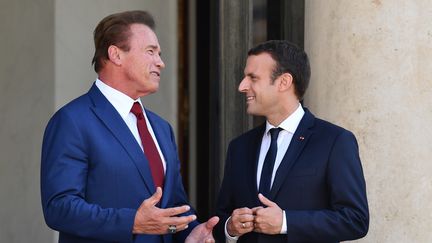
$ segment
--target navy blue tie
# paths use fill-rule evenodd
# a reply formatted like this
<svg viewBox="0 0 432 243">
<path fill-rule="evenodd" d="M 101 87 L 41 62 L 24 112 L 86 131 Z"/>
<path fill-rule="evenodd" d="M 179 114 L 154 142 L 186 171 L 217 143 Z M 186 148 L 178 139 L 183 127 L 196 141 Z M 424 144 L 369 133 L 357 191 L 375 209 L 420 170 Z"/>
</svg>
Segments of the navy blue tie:
<svg viewBox="0 0 432 243">
<path fill-rule="evenodd" d="M 268 151 L 265 158 L 263 165 L 261 176 L 260 178 L 259 191 L 261 193 L 266 197 L 268 197 L 270 192 L 273 169 L 277 153 L 277 140 L 279 132 L 283 129 L 280 128 L 273 128 L 269 131 L 271 135 L 271 143 Z"/>
</svg>

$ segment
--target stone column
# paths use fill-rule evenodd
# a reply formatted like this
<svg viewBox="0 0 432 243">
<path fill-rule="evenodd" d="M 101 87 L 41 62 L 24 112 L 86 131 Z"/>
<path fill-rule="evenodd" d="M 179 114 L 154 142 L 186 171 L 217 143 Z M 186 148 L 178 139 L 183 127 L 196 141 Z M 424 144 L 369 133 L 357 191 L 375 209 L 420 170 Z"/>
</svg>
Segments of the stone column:
<svg viewBox="0 0 432 243">
<path fill-rule="evenodd" d="M 340 125 L 354 132 L 358 140 L 366 179 L 371 218 L 369 233 L 361 242 L 432 242 L 432 234 L 430 228 L 432 224 L 432 138 L 432 79 L 430 73 L 432 69 L 432 2 L 428 0 L 408 1 L 401 0 L 385 1 L 380 0 L 366 1 L 315 1 L 307 0 L 305 8 L 305 48 L 311 60 L 312 77 L 305 104 L 318 116 Z"/>
<path fill-rule="evenodd" d="M 243 71 L 246 59 L 246 54 L 252 43 L 251 33 L 252 17 L 252 0 L 246 0 L 234 1 L 228 0 L 215 0 L 210 3 L 211 8 L 210 35 L 210 42 L 211 48 L 210 52 L 209 107 L 209 150 L 208 165 L 204 164 L 199 169 L 207 168 L 208 176 L 205 172 L 197 176 L 199 181 L 202 179 L 206 181 L 198 185 L 198 191 L 206 190 L 209 194 L 200 196 L 202 202 L 198 202 L 206 217 L 211 215 L 216 207 L 215 202 L 216 202 L 223 173 L 227 147 L 232 139 L 247 130 L 252 126 L 252 118 L 246 114 L 245 103 L 244 96 L 238 95 L 237 87 L 243 76 Z M 208 185 L 208 189 L 203 187 Z"/>
<path fill-rule="evenodd" d="M 220 143 L 219 151 L 213 151 L 216 153 L 210 157 L 221 155 L 220 171 L 223 171 L 226 152 L 230 141 L 237 136 L 248 130 L 252 127 L 252 117 L 246 114 L 245 97 L 238 92 L 238 85 L 244 76 L 243 72 L 247 57 L 247 53 L 252 43 L 252 2 L 249 0 L 233 1 L 229 0 L 220 0 L 219 17 L 219 41 L 217 57 L 219 69 L 214 71 L 219 71 L 219 79 L 217 83 L 217 90 L 219 91 L 217 99 L 217 105 L 214 106 L 218 112 L 210 116 L 218 116 L 219 122 L 213 127 L 217 130 Z"/>
</svg>

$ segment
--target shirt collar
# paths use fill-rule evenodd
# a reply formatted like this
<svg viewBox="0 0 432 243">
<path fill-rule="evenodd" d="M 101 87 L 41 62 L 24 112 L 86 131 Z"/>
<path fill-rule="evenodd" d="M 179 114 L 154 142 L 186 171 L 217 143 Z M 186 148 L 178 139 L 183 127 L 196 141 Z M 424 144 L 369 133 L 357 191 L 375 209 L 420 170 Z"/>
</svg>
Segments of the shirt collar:
<svg viewBox="0 0 432 243">
<path fill-rule="evenodd" d="M 142 108 L 142 103 L 140 99 L 134 100 L 125 94 L 113 88 L 106 84 L 98 78 L 97 78 L 95 83 L 96 85 L 102 93 L 114 107 L 123 119 L 125 119 L 128 115 L 129 114 L 131 109 L 134 102 L 139 102 Z"/>
<path fill-rule="evenodd" d="M 279 127 L 288 132 L 292 134 L 294 134 L 305 112 L 304 111 L 301 104 L 299 104 L 297 109 L 290 115 L 284 120 L 281 123 L 278 127 Z M 275 128 L 275 126 L 271 125 L 267 120 L 266 122 L 266 127 L 265 134 L 268 134 L 269 130 L 273 128 Z"/>
</svg>

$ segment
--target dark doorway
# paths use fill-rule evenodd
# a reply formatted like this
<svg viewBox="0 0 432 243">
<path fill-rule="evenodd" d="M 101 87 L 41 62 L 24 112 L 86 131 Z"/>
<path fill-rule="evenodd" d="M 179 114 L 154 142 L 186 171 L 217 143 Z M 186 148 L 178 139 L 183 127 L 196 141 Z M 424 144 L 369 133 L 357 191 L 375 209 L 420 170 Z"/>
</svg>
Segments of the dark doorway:
<svg viewBox="0 0 432 243">
<path fill-rule="evenodd" d="M 230 82 L 230 88 L 233 83 L 241 80 L 221 80 L 225 75 L 226 70 L 222 64 L 227 61 L 220 50 L 230 44 L 225 38 L 230 32 L 223 27 L 226 20 L 219 17 L 229 18 L 231 14 L 245 14 L 251 17 L 251 21 L 240 27 L 239 32 L 249 36 L 239 37 L 243 40 L 253 39 L 249 42 L 245 41 L 246 49 L 260 42 L 270 39 L 288 39 L 303 48 L 304 28 L 304 0 L 237 0 L 241 9 L 244 5 L 252 8 L 235 10 L 223 8 L 233 0 L 211 0 L 205 1 L 179 0 L 179 120 L 179 153 L 183 168 L 183 178 L 187 186 L 187 178 L 191 176 L 187 170 L 187 164 L 190 157 L 188 144 L 194 139 L 197 148 L 191 152 L 196 159 L 196 174 L 192 175 L 196 180 L 196 200 L 195 204 L 198 216 L 201 221 L 205 220 L 214 214 L 217 195 L 222 177 L 225 154 L 221 152 L 226 145 L 226 141 L 231 139 L 233 127 L 239 134 L 249 129 L 253 126 L 263 122 L 262 118 L 254 118 L 247 122 L 244 118 L 238 119 L 229 119 L 224 111 L 225 106 L 223 94 L 225 82 Z M 187 83 L 189 77 L 187 65 L 194 59 L 195 92 L 191 93 Z M 187 40 L 191 29 L 195 29 L 195 46 L 188 46 Z M 196 18 L 193 28 L 187 27 L 188 19 L 192 14 Z M 243 99 L 233 99 L 235 102 L 234 107 L 245 107 Z M 189 131 L 191 124 L 195 124 L 196 135 L 189 137 Z M 189 114 L 193 107 L 196 111 L 195 120 L 191 123 Z M 191 48 L 196 48 L 194 58 L 189 58 L 187 50 Z M 246 57 L 246 51 L 231 54 L 231 55 Z M 196 101 L 192 105 L 189 100 L 193 95 Z M 244 60 L 240 58 L 237 64 L 241 67 Z M 236 72 L 243 73 L 242 69 L 236 67 Z M 188 8 L 189 4 L 193 4 L 194 8 Z M 240 120 L 242 129 L 238 129 Z M 250 30 L 245 32 L 243 28 Z"/>
</svg>

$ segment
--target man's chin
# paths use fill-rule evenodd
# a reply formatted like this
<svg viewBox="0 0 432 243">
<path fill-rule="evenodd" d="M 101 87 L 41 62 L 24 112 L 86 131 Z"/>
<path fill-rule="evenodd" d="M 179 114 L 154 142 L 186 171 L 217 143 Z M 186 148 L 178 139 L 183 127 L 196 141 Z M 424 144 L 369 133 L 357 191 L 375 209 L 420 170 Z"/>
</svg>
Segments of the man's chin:
<svg viewBox="0 0 432 243">
<path fill-rule="evenodd" d="M 144 96 L 146 96 L 157 92 L 159 88 L 158 86 L 154 87 L 148 87 L 145 89 L 141 89 L 139 92 L 141 97 Z"/>
<path fill-rule="evenodd" d="M 261 114 L 255 110 L 248 107 L 246 113 L 247 111 L 247 114 L 256 116 L 260 116 Z"/>
<path fill-rule="evenodd" d="M 155 93 L 159 90 L 159 84 L 157 84 L 155 85 L 149 89 L 149 93 L 152 93 L 150 94 Z"/>
</svg>

